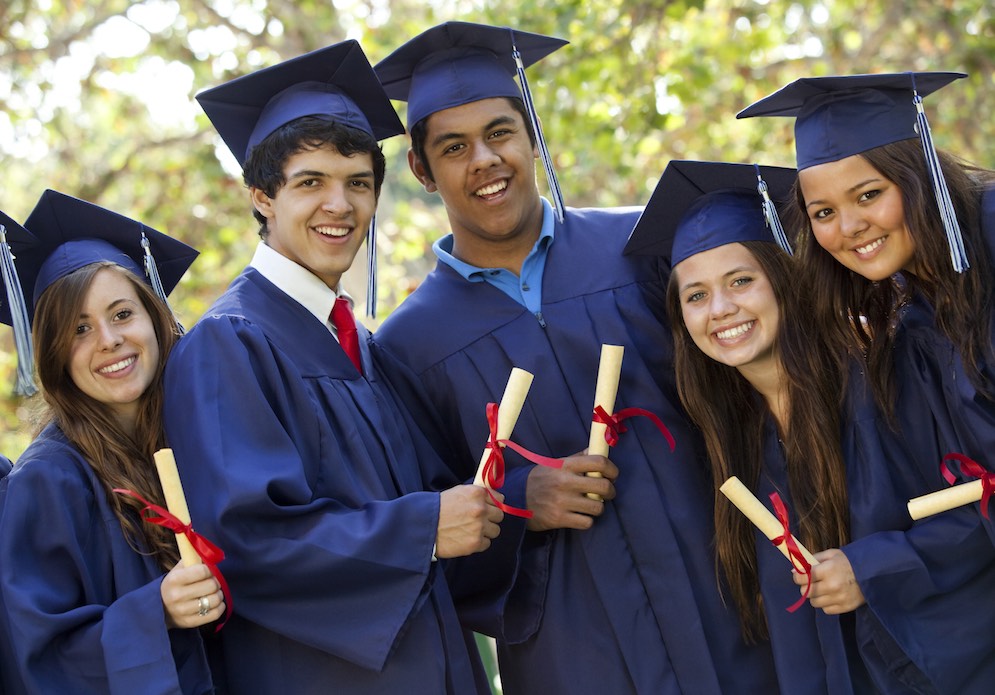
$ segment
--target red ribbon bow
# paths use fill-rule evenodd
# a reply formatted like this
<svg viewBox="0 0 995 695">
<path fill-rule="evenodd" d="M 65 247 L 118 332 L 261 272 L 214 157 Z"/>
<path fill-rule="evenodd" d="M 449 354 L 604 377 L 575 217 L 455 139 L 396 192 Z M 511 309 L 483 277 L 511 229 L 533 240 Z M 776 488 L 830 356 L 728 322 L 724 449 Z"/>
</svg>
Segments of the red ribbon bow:
<svg viewBox="0 0 995 695">
<path fill-rule="evenodd" d="M 522 509 L 501 503 L 493 493 L 491 489 L 499 489 L 504 485 L 505 465 L 503 448 L 507 447 L 518 453 L 531 462 L 549 467 L 560 468 L 563 464 L 563 460 L 543 456 L 530 451 L 516 444 L 508 439 L 497 439 L 498 414 L 499 408 L 498 403 L 487 403 L 486 410 L 486 416 L 489 428 L 489 437 L 486 447 L 490 452 L 482 472 L 486 490 L 497 507 L 508 514 L 528 519 L 534 515 L 530 510 Z"/>
<path fill-rule="evenodd" d="M 672 452 L 675 448 L 675 441 L 671 433 L 658 416 L 647 410 L 640 408 L 626 408 L 618 411 L 613 414 L 608 414 L 601 405 L 597 405 L 593 412 L 593 422 L 606 425 L 605 436 L 606 442 L 613 448 L 619 440 L 619 435 L 628 430 L 621 422 L 632 417 L 641 416 L 649 418 L 656 426 L 667 440 Z"/>
<path fill-rule="evenodd" d="M 956 482 L 956 478 L 946 465 L 946 461 L 951 460 L 958 461 L 961 474 L 981 480 L 982 484 L 982 496 L 980 502 L 981 515 L 986 519 L 990 519 L 988 509 L 989 501 L 995 488 L 995 474 L 991 473 L 971 458 L 961 453 L 954 452 L 946 454 L 940 465 L 941 473 L 951 486 Z"/>
<path fill-rule="evenodd" d="M 209 540 L 193 530 L 192 525 L 183 523 L 180 519 L 163 507 L 148 501 L 134 491 L 123 489 L 113 489 L 114 492 L 132 497 L 146 506 L 141 511 L 144 521 L 167 528 L 177 534 L 181 534 L 186 537 L 197 554 L 208 568 L 219 584 L 223 593 L 226 607 L 225 617 L 220 621 L 215 630 L 217 632 L 226 624 L 232 613 L 232 603 L 228 584 L 217 566 L 225 557 L 223 551 Z"/>
<path fill-rule="evenodd" d="M 787 612 L 794 612 L 804 603 L 808 596 L 811 588 L 811 566 L 802 553 L 794 537 L 789 530 L 789 514 L 786 506 L 776 491 L 769 495 L 777 517 L 783 528 L 783 534 L 771 540 L 775 547 L 779 546 L 782 542 L 786 544 L 790 561 L 795 570 L 806 577 L 806 585 L 802 596 L 793 604 L 787 608 Z"/>
</svg>

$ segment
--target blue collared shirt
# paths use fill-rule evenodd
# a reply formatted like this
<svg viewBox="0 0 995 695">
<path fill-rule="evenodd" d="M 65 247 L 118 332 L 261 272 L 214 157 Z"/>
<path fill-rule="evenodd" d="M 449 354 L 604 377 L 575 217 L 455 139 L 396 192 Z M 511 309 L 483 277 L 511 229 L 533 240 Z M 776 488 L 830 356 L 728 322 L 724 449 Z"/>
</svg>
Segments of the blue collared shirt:
<svg viewBox="0 0 995 695">
<path fill-rule="evenodd" d="M 499 289 L 535 315 L 540 316 L 542 301 L 542 282 L 545 264 L 549 248 L 554 240 L 554 218 L 551 204 L 542 197 L 543 219 L 540 234 L 535 245 L 524 261 L 520 276 L 504 268 L 481 268 L 467 263 L 453 256 L 452 252 L 454 240 L 452 234 L 442 237 L 433 244 L 433 249 L 439 260 L 452 268 L 470 282 L 485 282 Z"/>
</svg>

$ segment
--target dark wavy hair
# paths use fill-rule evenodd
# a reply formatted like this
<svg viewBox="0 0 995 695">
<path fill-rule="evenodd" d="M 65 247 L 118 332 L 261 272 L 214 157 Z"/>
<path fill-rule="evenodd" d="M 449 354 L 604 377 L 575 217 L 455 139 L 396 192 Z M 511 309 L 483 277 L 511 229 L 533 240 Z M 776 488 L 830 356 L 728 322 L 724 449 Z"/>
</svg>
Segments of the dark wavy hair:
<svg viewBox="0 0 995 695">
<path fill-rule="evenodd" d="M 129 542 L 138 553 L 150 552 L 164 570 L 170 569 L 179 559 L 175 536 L 170 530 L 141 521 L 141 510 L 144 505 L 132 498 L 112 492 L 114 488 L 130 489 L 158 505 L 164 505 L 164 498 L 153 462 L 153 453 L 166 445 L 162 422 L 163 396 L 162 380 L 167 357 L 179 336 L 175 320 L 167 306 L 154 293 L 148 285 L 128 270 L 112 262 L 100 262 L 85 266 L 57 280 L 43 292 L 37 303 L 33 323 L 33 339 L 36 350 L 36 367 L 48 413 L 46 422 L 55 422 L 83 456 L 96 474 Z M 81 391 L 71 377 L 69 367 L 75 332 L 86 294 L 98 273 L 105 270 L 118 273 L 132 284 L 154 327 L 159 346 L 159 360 L 153 380 L 139 400 L 139 412 L 133 436 L 123 431 L 108 407 Z"/>
<path fill-rule="evenodd" d="M 770 281 L 778 308 L 779 323 L 773 348 L 781 363 L 788 406 L 786 431 L 779 432 L 784 446 L 793 517 L 801 542 L 811 548 L 823 549 L 843 546 L 849 539 L 849 510 L 844 463 L 840 444 L 842 396 L 845 385 L 845 372 L 814 332 L 814 325 L 807 307 L 808 293 L 797 281 L 796 262 L 772 242 L 742 242 Z M 736 369 L 705 356 L 692 340 L 682 317 L 677 272 L 671 274 L 666 300 L 675 344 L 675 367 L 679 396 L 689 416 L 702 432 L 715 485 L 714 514 L 717 558 L 740 616 L 744 638 L 751 642 L 769 637 L 761 596 L 753 525 L 717 488 L 732 475 L 755 491 L 763 465 L 765 432 L 770 412 L 764 399 Z"/>
<path fill-rule="evenodd" d="M 425 151 L 425 142 L 427 135 L 427 124 L 431 115 L 422 119 L 410 128 L 411 149 L 423 166 L 427 176 L 430 180 L 435 181 Z M 530 117 L 522 99 L 513 97 L 504 97 L 521 117 L 523 121 L 533 147 L 537 144 L 536 136 L 532 126 Z"/>
<path fill-rule="evenodd" d="M 247 187 L 261 189 L 268 197 L 273 198 L 285 183 L 284 168 L 288 159 L 301 152 L 330 146 L 343 156 L 348 157 L 362 153 L 370 154 L 373 163 L 375 196 L 379 196 L 385 176 L 386 164 L 381 148 L 373 136 L 361 130 L 330 120 L 307 115 L 285 124 L 269 135 L 252 149 L 243 167 L 243 182 Z M 253 215 L 260 225 L 259 236 L 265 238 L 268 233 L 266 219 L 253 206 Z"/>
<path fill-rule="evenodd" d="M 890 420 L 894 420 L 893 347 L 902 307 L 917 290 L 933 307 L 937 327 L 959 350 L 966 372 L 974 385 L 990 398 L 995 398 L 995 385 L 984 382 L 979 368 L 982 361 L 993 356 L 990 334 L 993 305 L 992 261 L 981 230 L 981 195 L 995 184 L 995 173 L 968 164 L 945 152 L 937 152 L 962 233 L 971 269 L 959 274 L 951 267 L 950 252 L 919 140 L 909 139 L 879 147 L 859 155 L 901 191 L 905 222 L 914 244 L 913 264 L 917 272 L 873 282 L 844 267 L 815 241 L 800 188 L 796 186 L 797 209 L 791 214 L 801 232 L 796 242 L 804 276 L 823 290 L 813 297 L 813 308 L 828 339 L 841 358 L 851 353 L 865 357 L 877 404 Z"/>
</svg>

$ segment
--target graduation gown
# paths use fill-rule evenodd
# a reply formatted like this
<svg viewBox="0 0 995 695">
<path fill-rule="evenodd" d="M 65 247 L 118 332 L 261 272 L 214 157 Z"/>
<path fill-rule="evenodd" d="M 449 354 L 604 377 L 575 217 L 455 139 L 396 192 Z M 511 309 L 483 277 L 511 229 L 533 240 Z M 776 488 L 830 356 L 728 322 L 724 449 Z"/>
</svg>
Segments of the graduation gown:
<svg viewBox="0 0 995 695">
<path fill-rule="evenodd" d="M 439 494 L 424 491 L 446 473 L 425 440 L 413 436 L 407 416 L 395 405 L 393 391 L 374 371 L 365 341 L 360 341 L 366 377 L 360 376 L 326 326 L 255 270 L 248 267 L 172 352 L 166 375 L 166 425 L 196 528 L 221 546 L 227 555 L 220 567 L 229 582 L 235 614 L 221 633 L 226 681 L 232 693 L 470 693 L 476 690 L 472 664 L 439 563 L 431 561 L 438 523 Z"/>
<path fill-rule="evenodd" d="M 995 583 L 995 554 L 975 510 L 963 508 L 913 523 L 907 512 L 907 500 L 942 487 L 938 466 L 943 447 L 936 424 L 907 373 L 908 362 L 896 362 L 897 389 L 896 412 L 899 428 L 896 432 L 880 417 L 868 385 L 858 372 L 851 373 L 847 421 L 842 448 L 848 467 L 852 542 L 843 548 L 867 603 L 856 610 L 859 650 L 877 686 L 884 692 L 953 693 L 960 695 L 990 693 L 995 675 L 995 603 L 989 599 Z M 897 338 L 896 356 L 909 349 L 904 329 Z"/>
<path fill-rule="evenodd" d="M 610 457 L 620 467 L 616 496 L 588 531 L 560 530 L 527 536 L 528 549 L 513 593 L 494 621 L 472 627 L 497 637 L 504 693 L 675 693 L 773 692 L 776 687 L 769 647 L 744 645 L 735 608 L 722 604 L 716 585 L 712 536 L 712 488 L 701 454 L 703 450 L 678 405 L 672 365 L 672 338 L 664 320 L 667 271 L 654 258 L 622 256 L 622 250 L 640 211 L 633 209 L 568 209 L 548 253 L 543 277 L 541 315 L 536 316 L 493 286 L 468 281 L 442 262 L 384 323 L 374 338 L 382 350 L 406 363 L 418 375 L 442 420 L 442 429 L 464 445 L 465 476 L 471 476 L 487 438 L 486 403 L 499 401 L 513 366 L 525 369 L 536 376 L 512 437 L 515 442 L 544 455 L 567 456 L 587 448 L 601 344 L 626 346 L 616 408 L 639 407 L 652 411 L 666 423 L 678 442 L 673 454 L 659 431 L 645 418 L 630 419 Z M 505 487 L 510 500 L 521 499 L 527 465 L 511 474 Z"/>
<path fill-rule="evenodd" d="M 779 550 L 757 528 L 756 535 L 758 575 L 780 692 L 787 694 L 863 695 L 874 692 L 869 675 L 858 653 L 853 614 L 832 616 L 806 603 L 793 612 L 786 610 L 799 599 L 798 587 L 792 579 L 791 565 Z M 776 428 L 771 420 L 765 429 L 764 462 L 756 493 L 765 506 L 770 507 L 769 495 L 776 491 L 791 512 L 792 531 L 797 531 L 798 518 L 790 494 L 784 451 L 778 439 Z"/>
<path fill-rule="evenodd" d="M 167 629 L 160 591 L 163 573 L 152 557 L 137 553 L 129 544 L 94 472 L 56 425 L 50 423 L 22 455 L 16 468 L 0 482 L 0 620 L 3 624 L 2 671 L 8 693 L 180 694 L 195 695 L 213 692 L 212 680 L 200 633 L 190 629 Z"/>
</svg>

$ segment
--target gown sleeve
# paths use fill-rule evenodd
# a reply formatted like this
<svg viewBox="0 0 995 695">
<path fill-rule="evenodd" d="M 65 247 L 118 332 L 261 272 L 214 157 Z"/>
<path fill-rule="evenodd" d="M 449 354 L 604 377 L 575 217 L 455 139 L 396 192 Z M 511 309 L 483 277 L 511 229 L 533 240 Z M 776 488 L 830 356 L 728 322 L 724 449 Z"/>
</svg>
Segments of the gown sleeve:
<svg viewBox="0 0 995 695">
<path fill-rule="evenodd" d="M 121 528 L 109 507 L 95 503 L 95 495 L 100 495 L 73 466 L 60 466 L 56 460 L 30 460 L 3 481 L 0 526 L 0 570 L 3 606 L 15 664 L 5 664 L 5 669 L 15 668 L 26 693 L 182 693 L 159 591 L 161 576 L 116 597 L 114 562 L 136 562 L 121 555 L 135 553 L 120 532 L 118 543 L 109 543 L 108 529 Z"/>
</svg>

